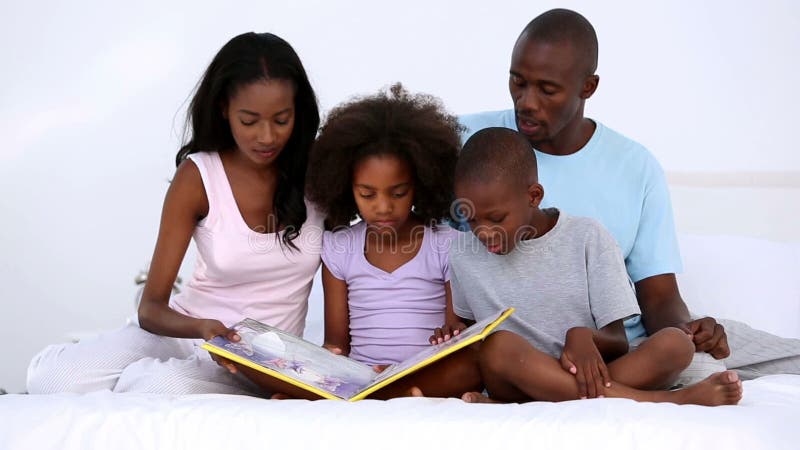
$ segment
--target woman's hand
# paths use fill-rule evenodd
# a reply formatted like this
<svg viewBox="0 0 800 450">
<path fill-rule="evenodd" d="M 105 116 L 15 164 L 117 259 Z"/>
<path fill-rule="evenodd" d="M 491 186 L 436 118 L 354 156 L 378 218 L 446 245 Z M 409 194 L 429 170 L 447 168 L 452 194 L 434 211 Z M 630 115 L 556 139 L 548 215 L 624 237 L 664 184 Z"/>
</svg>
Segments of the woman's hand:
<svg viewBox="0 0 800 450">
<path fill-rule="evenodd" d="M 569 330 L 566 335 L 565 344 L 560 360 L 562 367 L 567 371 L 575 376 L 578 383 L 579 399 L 604 397 L 605 387 L 610 387 L 611 379 L 606 365 L 593 337 L 593 330 L 582 327 L 577 327 Z"/>
<path fill-rule="evenodd" d="M 212 319 L 200 319 L 198 325 L 198 333 L 203 339 L 207 341 L 217 336 L 220 336 L 225 338 L 232 342 L 239 342 L 241 338 L 235 330 L 226 327 L 220 321 Z"/>
</svg>

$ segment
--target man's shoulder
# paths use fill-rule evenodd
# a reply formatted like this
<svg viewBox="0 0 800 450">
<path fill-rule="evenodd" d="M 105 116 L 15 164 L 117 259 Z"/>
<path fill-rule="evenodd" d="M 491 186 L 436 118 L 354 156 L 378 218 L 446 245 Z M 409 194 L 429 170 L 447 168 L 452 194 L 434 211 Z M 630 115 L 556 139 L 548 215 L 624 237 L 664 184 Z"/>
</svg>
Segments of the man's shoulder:
<svg viewBox="0 0 800 450">
<path fill-rule="evenodd" d="M 635 160 L 647 164 L 658 164 L 657 160 L 650 150 L 637 141 L 605 125 L 596 120 L 597 128 L 596 132 L 600 133 L 600 138 L 598 143 L 607 157 L 612 152 L 616 158 L 622 158 L 617 161 Z"/>
<path fill-rule="evenodd" d="M 514 112 L 511 108 L 507 110 L 502 110 L 488 111 L 459 115 L 458 118 L 460 124 L 466 128 L 465 134 L 465 138 L 482 129 L 493 127 L 503 127 L 516 129 Z"/>
</svg>

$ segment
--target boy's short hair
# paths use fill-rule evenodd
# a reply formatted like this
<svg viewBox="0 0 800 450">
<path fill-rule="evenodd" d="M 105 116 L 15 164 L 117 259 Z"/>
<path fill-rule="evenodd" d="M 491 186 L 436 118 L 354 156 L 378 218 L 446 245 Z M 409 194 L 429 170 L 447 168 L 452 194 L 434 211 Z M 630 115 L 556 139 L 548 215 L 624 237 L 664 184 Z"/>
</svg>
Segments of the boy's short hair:
<svg viewBox="0 0 800 450">
<path fill-rule="evenodd" d="M 517 131 L 500 127 L 490 127 L 474 133 L 465 143 L 457 161 L 455 173 L 456 183 L 471 182 L 492 182 L 500 180 L 506 182 L 529 186 L 538 181 L 537 164 L 535 153 L 528 139 Z"/>
</svg>

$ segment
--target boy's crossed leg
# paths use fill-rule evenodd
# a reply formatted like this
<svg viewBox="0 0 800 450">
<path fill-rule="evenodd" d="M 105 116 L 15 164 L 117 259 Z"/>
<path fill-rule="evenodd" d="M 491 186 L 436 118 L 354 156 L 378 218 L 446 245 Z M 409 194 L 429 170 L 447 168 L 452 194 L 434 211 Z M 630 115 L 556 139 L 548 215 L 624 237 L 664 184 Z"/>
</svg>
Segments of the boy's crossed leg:
<svg viewBox="0 0 800 450">
<path fill-rule="evenodd" d="M 683 357 L 679 338 L 672 330 L 651 336 L 652 341 L 608 364 L 612 385 L 603 389 L 605 396 L 653 402 L 670 402 L 680 404 L 696 404 L 712 406 L 738 403 L 741 398 L 741 384 L 735 372 L 727 371 L 714 374 L 699 383 L 679 391 L 646 390 L 664 386 L 682 370 L 691 358 L 694 348 L 688 348 L 688 356 L 678 361 L 672 359 L 676 354 Z M 473 392 L 464 395 L 464 400 L 471 402 L 493 401 L 510 402 L 525 402 L 534 400 L 561 401 L 578 399 L 578 386 L 575 376 L 565 371 L 558 360 L 536 349 L 521 336 L 507 331 L 498 331 L 487 338 L 482 345 L 479 358 L 482 377 L 491 399 Z M 659 354 L 666 349 L 666 354 Z M 625 382 L 638 386 L 633 387 Z"/>
</svg>

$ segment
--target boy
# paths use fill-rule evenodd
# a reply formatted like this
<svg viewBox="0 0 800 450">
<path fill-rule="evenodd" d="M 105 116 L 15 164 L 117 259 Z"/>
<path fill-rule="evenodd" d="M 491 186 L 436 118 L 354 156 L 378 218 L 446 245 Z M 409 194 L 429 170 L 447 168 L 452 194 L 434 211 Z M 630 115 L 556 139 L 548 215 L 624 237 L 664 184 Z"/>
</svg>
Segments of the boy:
<svg viewBox="0 0 800 450">
<path fill-rule="evenodd" d="M 556 401 L 609 396 L 645 401 L 703 404 L 710 406 L 739 403 L 742 391 L 737 374 L 731 371 L 716 373 L 697 384 L 679 391 L 664 391 L 691 362 L 695 349 L 690 336 L 676 327 L 662 328 L 630 353 L 622 321 L 640 312 L 620 251 L 613 238 L 596 220 L 570 216 L 556 209 L 539 209 L 545 191 L 538 182 L 535 154 L 525 136 L 506 128 L 488 128 L 475 133 L 465 144 L 457 164 L 455 191 L 472 230 L 450 248 L 450 262 L 455 313 L 468 321 L 479 320 L 494 311 L 511 305 L 518 310 L 482 344 L 479 357 L 481 373 L 490 398 L 472 392 L 462 398 L 470 402 L 492 401 L 517 402 L 536 400 Z"/>
</svg>

